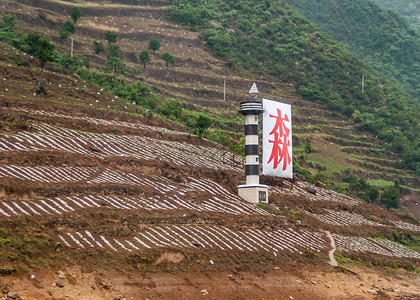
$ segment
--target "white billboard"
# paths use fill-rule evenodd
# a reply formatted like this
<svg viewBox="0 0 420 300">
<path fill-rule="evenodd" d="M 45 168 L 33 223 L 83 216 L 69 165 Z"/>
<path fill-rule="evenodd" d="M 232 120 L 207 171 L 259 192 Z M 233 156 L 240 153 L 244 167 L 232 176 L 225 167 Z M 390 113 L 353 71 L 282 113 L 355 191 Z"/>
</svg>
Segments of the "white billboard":
<svg viewBox="0 0 420 300">
<path fill-rule="evenodd" d="M 292 148 L 292 124 L 291 105 L 267 99 L 263 99 L 263 158 L 262 162 L 263 166 L 263 174 L 285 178 L 293 179 Z"/>
</svg>

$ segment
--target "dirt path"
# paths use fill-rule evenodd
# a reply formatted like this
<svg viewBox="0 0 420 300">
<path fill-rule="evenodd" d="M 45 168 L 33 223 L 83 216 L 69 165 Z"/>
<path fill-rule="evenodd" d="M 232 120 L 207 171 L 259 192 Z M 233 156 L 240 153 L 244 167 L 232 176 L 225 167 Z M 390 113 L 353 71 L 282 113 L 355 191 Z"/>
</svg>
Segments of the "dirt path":
<svg viewBox="0 0 420 300">
<path fill-rule="evenodd" d="M 331 249 L 328 254 L 329 256 L 329 264 L 334 267 L 338 266 L 338 264 L 334 256 L 335 250 L 336 252 L 336 247 L 335 242 L 330 232 L 328 231 L 324 231 L 327 237 L 330 241 Z"/>
</svg>

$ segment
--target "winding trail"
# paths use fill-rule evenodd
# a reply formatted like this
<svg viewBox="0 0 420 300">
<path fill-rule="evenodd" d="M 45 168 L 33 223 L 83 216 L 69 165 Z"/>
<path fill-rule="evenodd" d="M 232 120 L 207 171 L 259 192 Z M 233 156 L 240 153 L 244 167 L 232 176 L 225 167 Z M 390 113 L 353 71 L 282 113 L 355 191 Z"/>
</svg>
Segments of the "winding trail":
<svg viewBox="0 0 420 300">
<path fill-rule="evenodd" d="M 328 231 L 324 231 L 327 237 L 330 241 L 331 249 L 328 254 L 329 254 L 329 264 L 334 267 L 338 266 L 338 264 L 334 256 L 334 252 L 336 251 L 336 247 L 335 242 L 330 232 Z"/>
</svg>

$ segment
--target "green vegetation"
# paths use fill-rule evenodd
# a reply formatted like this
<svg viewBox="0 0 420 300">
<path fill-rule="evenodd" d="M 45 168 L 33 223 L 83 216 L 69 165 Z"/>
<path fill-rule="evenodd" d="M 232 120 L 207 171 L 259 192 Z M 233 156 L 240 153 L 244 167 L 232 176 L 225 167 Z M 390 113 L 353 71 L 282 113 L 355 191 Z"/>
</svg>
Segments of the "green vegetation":
<svg viewBox="0 0 420 300">
<path fill-rule="evenodd" d="M 398 208 L 400 205 L 400 194 L 399 190 L 395 187 L 389 187 L 386 191 L 382 193 L 380 200 L 381 203 L 386 205 L 388 209 L 391 208 Z"/>
<path fill-rule="evenodd" d="M 210 127 L 211 123 L 211 121 L 208 117 L 201 115 L 200 115 L 196 122 L 196 127 L 198 130 L 198 136 L 201 138 L 206 130 Z"/>
<path fill-rule="evenodd" d="M 56 58 L 55 45 L 46 38 L 37 34 L 28 34 L 24 39 L 24 44 L 21 45 L 23 50 L 28 53 L 39 59 L 41 66 L 42 70 L 47 61 L 52 61 Z"/>
<path fill-rule="evenodd" d="M 358 264 L 360 265 L 364 265 L 364 263 L 362 261 L 353 259 L 354 258 L 350 258 L 345 255 L 341 253 L 336 252 L 335 251 L 334 256 L 336 260 L 339 264 L 352 263 Z"/>
<path fill-rule="evenodd" d="M 398 80 L 415 98 L 420 99 L 420 37 L 417 31 L 407 23 L 407 20 L 394 12 L 383 9 L 375 3 L 364 0 L 342 0 L 338 3 L 331 0 L 318 1 L 312 0 L 303 2 L 296 0 L 285 0 L 299 12 L 329 34 L 336 40 L 342 42 L 348 48 L 380 72 Z M 365 83 L 367 87 L 372 84 L 374 89 L 376 84 L 369 79 Z"/>
<path fill-rule="evenodd" d="M 139 54 L 139 59 L 142 64 L 143 64 L 144 68 L 146 68 L 146 64 L 151 60 L 151 57 L 150 52 L 149 52 L 145 50 L 143 51 Z"/>
<path fill-rule="evenodd" d="M 149 39 L 148 50 L 152 50 L 153 52 L 153 54 L 156 58 L 156 51 L 158 51 L 160 49 L 161 45 L 160 41 L 154 38 Z"/>
<path fill-rule="evenodd" d="M 70 11 L 70 15 L 74 22 L 75 25 L 77 21 L 82 15 L 81 11 L 79 7 L 73 7 L 75 6 L 71 7 Z"/>
<path fill-rule="evenodd" d="M 125 64 L 118 56 L 109 56 L 106 61 L 106 65 L 104 70 L 107 72 L 112 72 L 113 76 L 115 77 L 116 75 L 124 73 L 126 65 Z"/>
<path fill-rule="evenodd" d="M 105 38 L 108 42 L 108 56 L 105 65 L 104 71 L 109 73 L 111 72 L 112 73 L 114 78 L 119 74 L 123 74 L 126 70 L 126 65 L 122 60 L 120 57 L 119 51 L 120 49 L 119 45 L 115 44 L 117 41 L 117 37 L 118 37 L 116 33 L 112 31 L 109 31 L 105 33 Z M 100 48 L 100 45 L 96 45 L 99 46 Z"/>
<path fill-rule="evenodd" d="M 108 57 L 120 57 L 120 56 L 119 52 L 120 48 L 118 45 L 114 44 L 112 44 L 110 43 L 107 48 L 109 54 Z"/>
<path fill-rule="evenodd" d="M 103 43 L 95 40 L 93 43 L 94 49 L 95 54 L 100 54 L 100 53 L 105 51 L 105 47 L 104 47 Z"/>
<path fill-rule="evenodd" d="M 73 22 L 72 23 L 69 19 L 61 25 L 59 29 L 59 38 L 62 40 L 67 39 L 70 34 L 75 32 L 75 25 L 77 21 L 81 16 L 81 12 L 79 8 L 77 7 L 72 7 L 70 10 L 70 16 L 73 20 Z"/>
<path fill-rule="evenodd" d="M 308 140 L 305 145 L 304 147 L 305 153 L 305 159 L 307 159 L 307 155 L 313 152 L 315 150 L 312 147 L 310 140 Z"/>
<path fill-rule="evenodd" d="M 166 68 L 168 68 L 169 64 L 173 65 L 175 64 L 175 60 L 174 56 L 167 52 L 166 52 L 161 55 L 161 59 L 163 59 L 166 63 Z"/>
<path fill-rule="evenodd" d="M 399 87 L 354 56 L 346 49 L 279 0 L 263 1 L 240 0 L 236 1 L 213 1 L 206 4 L 191 0 L 178 0 L 173 2 L 170 14 L 172 19 L 202 32 L 201 37 L 215 54 L 225 58 L 232 68 L 251 70 L 255 73 L 276 78 L 275 80 L 293 82 L 298 92 L 303 98 L 324 103 L 331 109 L 339 111 L 349 117 L 357 110 L 357 123 L 360 128 L 379 136 L 382 140 L 389 139 L 386 151 L 397 153 L 404 159 L 395 167 L 411 169 L 420 173 L 420 130 L 419 121 L 420 103 Z M 416 39 L 408 27 L 406 34 L 412 37 L 413 43 L 407 41 L 407 51 L 419 52 L 420 47 L 414 47 Z M 401 59 L 412 59 L 411 54 L 400 52 Z M 411 60 L 410 68 L 418 65 L 418 60 Z M 362 93 L 361 76 L 364 75 L 364 89 Z"/>
<path fill-rule="evenodd" d="M 370 184 L 370 185 L 381 188 L 384 188 L 395 185 L 393 184 L 395 183 L 390 181 L 379 179 L 370 179 L 366 181 Z"/>
<path fill-rule="evenodd" d="M 420 251 L 420 237 L 411 234 L 406 232 L 398 232 L 392 231 L 392 233 L 394 241 L 411 248 L 414 249 L 419 249 Z"/>
<path fill-rule="evenodd" d="M 116 33 L 112 31 L 109 31 L 105 33 L 105 39 L 109 44 L 116 43 L 117 41 L 117 33 Z"/>
<path fill-rule="evenodd" d="M 153 89 L 146 87 L 141 81 L 135 81 L 134 73 L 127 72 L 128 77 L 129 75 L 134 82 L 130 84 L 118 78 L 119 74 L 127 71 L 124 63 L 119 56 L 119 47 L 116 43 L 117 37 L 116 33 L 108 32 L 104 38 L 109 41 L 107 47 L 108 57 L 106 63 L 103 69 L 98 72 L 88 71 L 89 62 L 86 56 L 80 56 L 70 57 L 69 53 L 57 54 L 54 60 L 66 69 L 77 74 L 86 81 L 106 89 L 122 98 L 129 100 L 143 107 L 143 111 L 140 109 L 135 109 L 140 113 L 144 112 L 146 116 L 152 116 L 153 112 L 179 122 L 189 127 L 194 133 L 236 149 L 240 152 L 243 152 L 243 147 L 237 145 L 237 136 L 228 136 L 229 132 L 224 130 L 231 130 L 235 125 L 236 120 L 231 120 L 227 121 L 222 117 L 205 117 L 192 109 L 188 110 L 186 104 L 180 103 L 173 99 L 167 99 L 159 97 L 153 93 Z M 295 171 L 301 173 L 309 180 L 313 182 L 320 181 L 325 182 L 329 188 L 340 190 L 344 189 L 334 183 L 333 175 L 327 172 L 324 172 L 326 167 L 310 162 L 311 166 L 318 170 L 318 174 L 312 173 L 300 165 L 295 160 Z M 367 183 L 357 179 L 353 182 L 348 184 L 352 194 L 356 194 L 367 202 L 376 201 L 379 197 L 378 191 L 373 188 Z M 394 134 L 401 134 L 395 130 L 390 132 L 383 132 L 384 137 L 390 140 Z M 313 146 L 309 143 L 305 145 L 304 150 L 307 154 L 313 152 Z M 210 124 L 221 129 L 208 130 Z M 389 148 L 393 147 L 399 151 L 403 151 L 391 143 Z M 342 165 L 338 171 L 345 170 Z M 97 41 L 96 45 L 103 44 Z M 362 114 L 362 108 L 358 111 Z M 319 153 L 315 153 L 311 155 L 316 155 Z"/>
<path fill-rule="evenodd" d="M 420 14 L 420 4 L 418 1 L 410 0 L 373 0 L 384 8 L 393 10 L 399 13 L 403 16 L 407 18 L 412 25 L 417 28 L 417 29 L 420 34 L 420 20 L 418 17 Z"/>
<path fill-rule="evenodd" d="M 8 14 L 3 14 L 2 16 L 3 22 L 0 22 L 0 40 L 11 45 L 16 48 L 21 50 L 37 58 L 40 62 L 41 68 L 43 68 L 46 62 L 51 61 L 55 61 L 58 54 L 55 45 L 46 38 L 40 35 L 36 34 L 25 34 L 18 30 L 14 28 L 16 24 L 15 16 Z"/>
<path fill-rule="evenodd" d="M 70 34 L 75 32 L 75 27 L 73 23 L 69 20 L 65 21 L 60 27 L 59 32 L 59 38 L 63 40 L 68 38 L 68 37 Z"/>
<path fill-rule="evenodd" d="M 205 135 L 208 139 L 233 147 L 231 141 L 226 137 L 226 133 L 222 131 L 217 131 L 207 134 L 206 131 L 212 122 L 213 118 L 202 115 L 193 110 L 188 110 L 186 103 L 181 103 L 171 98 L 162 98 L 153 93 L 152 89 L 143 84 L 140 80 L 131 84 L 127 83 L 115 76 L 92 71 L 82 67 L 79 59 L 75 73 L 79 75 L 84 80 L 94 85 L 99 86 L 124 99 L 131 101 L 144 108 L 144 113 L 148 116 L 152 116 L 152 111 L 171 120 L 176 121 L 187 126 L 195 133 L 201 136 Z M 214 122 L 217 123 L 217 118 L 214 118 Z"/>
<path fill-rule="evenodd" d="M 102 42 L 98 41 L 94 40 L 96 41 L 93 41 L 94 50 L 95 54 L 100 54 L 100 53 L 105 51 L 105 47 Z"/>
<path fill-rule="evenodd" d="M 342 177 L 343 182 L 345 182 L 349 184 L 347 188 L 353 195 L 357 195 L 360 198 L 369 203 L 374 201 L 378 199 L 379 197 L 379 190 L 376 188 L 372 186 L 364 179 L 359 179 L 353 174 L 351 172 L 348 168 L 343 174 Z"/>
<path fill-rule="evenodd" d="M 82 64 L 82 58 L 79 56 L 74 56 L 72 57 L 69 51 L 68 51 L 63 54 L 59 56 L 58 61 L 59 64 L 66 69 L 72 72 L 75 72 Z"/>
</svg>

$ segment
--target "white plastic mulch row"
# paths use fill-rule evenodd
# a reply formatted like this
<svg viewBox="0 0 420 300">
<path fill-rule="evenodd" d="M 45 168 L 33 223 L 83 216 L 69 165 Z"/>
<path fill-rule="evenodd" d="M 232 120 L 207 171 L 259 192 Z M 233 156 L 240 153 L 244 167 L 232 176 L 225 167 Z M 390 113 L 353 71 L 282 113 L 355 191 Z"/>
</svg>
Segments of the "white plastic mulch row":
<svg viewBox="0 0 420 300">
<path fill-rule="evenodd" d="M 0 134 L 0 151 L 34 151 L 47 150 L 64 151 L 72 153 L 90 156 L 104 157 L 115 156 L 125 156 L 140 159 L 151 160 L 156 159 L 170 162 L 177 165 L 183 165 L 202 168 L 230 169 L 237 171 L 242 170 L 234 164 L 231 158 L 224 156 L 225 152 L 215 148 L 198 146 L 183 142 L 170 141 L 162 139 L 158 139 L 141 136 L 133 136 L 91 133 L 85 133 L 47 124 L 34 124 L 31 126 L 39 131 L 37 132 L 28 132 L 24 131 L 11 135 Z M 241 157 L 234 155 L 235 161 L 240 161 Z"/>
<path fill-rule="evenodd" d="M 292 190 L 288 187 L 270 187 L 270 193 L 277 193 L 289 195 L 294 196 L 303 196 L 313 201 L 330 201 L 339 202 L 351 205 L 358 204 L 359 202 L 345 195 L 340 194 L 334 191 L 314 186 L 306 182 L 300 181 L 295 183 Z M 309 193 L 308 190 L 309 187 L 315 189 L 316 189 L 316 194 Z"/>
<path fill-rule="evenodd" d="M 385 226 L 385 225 L 368 220 L 361 215 L 349 213 L 350 212 L 340 211 L 326 210 L 326 214 L 319 214 L 311 213 L 305 210 L 305 213 L 317 219 L 322 222 L 333 225 L 342 226 L 360 226 L 364 225 L 377 226 Z"/>
<path fill-rule="evenodd" d="M 151 131 L 155 131 L 167 134 L 178 135 L 186 135 L 189 133 L 179 131 L 175 131 L 160 127 L 159 127 L 137 123 L 112 120 L 99 119 L 91 117 L 81 116 L 67 115 L 58 113 L 42 111 L 37 111 L 33 110 L 29 111 L 15 108 L 14 111 L 24 112 L 27 114 L 37 115 L 41 115 L 61 118 L 73 120 L 79 120 L 87 122 L 93 124 L 103 126 L 115 126 L 136 129 Z"/>
<path fill-rule="evenodd" d="M 72 233 L 68 232 L 59 234 L 59 240 L 63 242 L 66 246 L 73 248 L 109 248 L 115 251 L 123 250 L 129 252 L 159 247 L 164 248 L 187 248 L 198 247 L 226 251 L 233 250 L 254 252 L 255 251 L 265 251 L 273 253 L 276 257 L 279 252 L 303 253 L 303 251 L 318 252 L 328 247 L 324 237 L 321 233 L 313 233 L 303 230 L 294 230 L 290 228 L 271 231 L 263 231 L 256 229 L 249 229 L 245 231 L 235 231 L 223 226 L 196 226 L 174 225 L 172 226 L 160 226 L 148 227 L 134 236 L 122 238 L 108 238 L 102 235 L 94 234 L 87 230 L 83 232 L 76 232 Z"/>
<path fill-rule="evenodd" d="M 420 230 L 420 226 L 418 225 L 413 224 L 401 221 L 394 221 L 393 224 L 398 228 L 405 230 L 417 231 L 418 233 Z"/>
<path fill-rule="evenodd" d="M 374 239 L 359 237 L 355 237 L 343 236 L 336 234 L 332 234 L 336 244 L 338 251 L 343 252 L 357 252 L 361 253 L 368 252 L 382 255 L 386 256 L 401 257 L 415 258 L 420 259 L 420 253 L 416 251 L 410 249 L 406 247 L 395 242 L 383 239 Z"/>
<path fill-rule="evenodd" d="M 223 198 L 211 197 L 199 204 L 192 203 L 183 199 L 176 195 L 161 197 L 147 197 L 147 198 L 135 196 L 128 197 L 124 196 L 103 196 L 96 195 L 92 196 L 80 196 L 58 197 L 46 199 L 22 201 L 0 201 L 0 216 L 10 217 L 21 215 L 28 215 L 28 216 L 49 214 L 56 215 L 60 215 L 64 213 L 69 213 L 78 210 L 83 210 L 91 208 L 99 208 L 131 210 L 144 210 L 148 211 L 155 210 L 168 210 L 185 209 L 195 211 L 232 214 L 237 215 L 266 214 L 268 213 L 251 205 L 240 201 L 236 201 L 236 205 L 233 200 L 225 201 Z"/>
<path fill-rule="evenodd" d="M 163 192 L 169 192 L 177 188 L 174 184 L 170 184 L 161 177 L 156 176 L 152 178 L 153 181 L 145 177 L 139 177 L 130 173 L 125 173 L 108 169 L 93 177 L 98 172 L 98 168 L 68 167 L 22 166 L 4 165 L 0 167 L 0 178 L 4 177 L 31 181 L 34 182 L 53 183 L 83 181 L 87 180 L 87 183 L 98 183 L 119 184 L 138 185 L 142 186 L 153 187 L 157 190 Z"/>
<path fill-rule="evenodd" d="M 6 177 L 10 178 L 14 178 L 22 180 L 43 182 L 44 183 L 52 183 L 87 180 L 97 169 L 95 168 L 67 167 L 46 167 L 42 166 L 30 167 L 19 166 L 9 165 L 0 166 L 0 178 Z"/>
<path fill-rule="evenodd" d="M 77 209 L 83 209 L 93 207 L 105 207 L 117 209 L 171 210 L 176 209 L 188 209 L 194 211 L 199 211 L 245 215 L 257 214 L 266 215 L 271 215 L 264 210 L 244 201 L 236 194 L 227 190 L 222 186 L 215 182 L 205 179 L 188 178 L 185 183 L 176 183 L 164 177 L 158 176 L 141 177 L 133 174 L 114 171 L 107 169 L 86 183 L 128 184 L 143 187 L 154 192 L 156 196 L 147 198 L 139 197 L 107 196 L 91 196 L 69 197 L 28 201 L 10 202 L 4 201 L 0 203 L 0 214 L 5 216 L 18 215 L 60 214 Z M 30 180 L 38 180 L 42 182 L 60 182 L 52 178 L 58 178 L 53 171 L 60 169 L 61 174 L 72 173 L 74 177 L 66 176 L 66 181 L 79 181 L 75 179 L 86 179 L 86 176 L 75 178 L 81 174 L 86 174 L 89 170 L 93 173 L 96 169 L 82 168 L 73 169 L 61 168 L 32 167 L 0 166 L 0 177 L 2 177 L 2 170 L 15 170 L 13 174 L 9 171 L 6 175 L 16 178 Z M 192 192 L 200 197 L 200 204 L 195 203 L 186 193 Z M 40 169 L 45 172 L 43 177 L 37 176 L 29 177 Z"/>
</svg>

